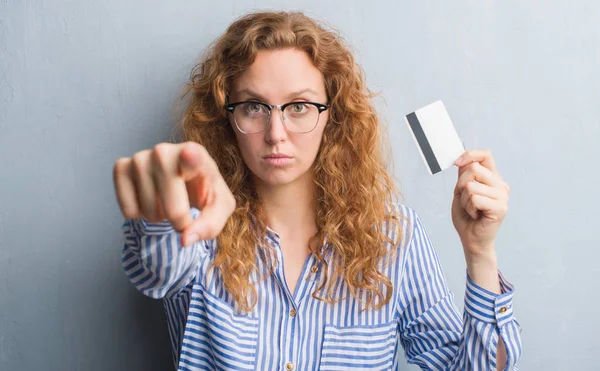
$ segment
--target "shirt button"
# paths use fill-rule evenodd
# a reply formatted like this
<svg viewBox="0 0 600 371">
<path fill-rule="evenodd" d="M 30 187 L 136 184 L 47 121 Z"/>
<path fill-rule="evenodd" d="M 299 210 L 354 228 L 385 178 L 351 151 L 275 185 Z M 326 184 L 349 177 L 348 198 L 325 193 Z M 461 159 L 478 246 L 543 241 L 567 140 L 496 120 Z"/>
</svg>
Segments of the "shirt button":
<svg viewBox="0 0 600 371">
<path fill-rule="evenodd" d="M 316 266 L 312 266 L 311 269 L 312 272 L 315 273 L 318 271 L 318 267 Z"/>
<path fill-rule="evenodd" d="M 286 367 L 286 370 L 293 370 L 294 366 L 292 363 L 288 362 L 285 367 Z"/>
<path fill-rule="evenodd" d="M 289 316 L 295 317 L 295 316 L 297 313 L 295 309 L 291 309 L 289 313 L 291 315 Z"/>
<path fill-rule="evenodd" d="M 503 313 L 507 311 L 507 308 L 504 306 L 500 308 L 500 312 Z"/>
</svg>

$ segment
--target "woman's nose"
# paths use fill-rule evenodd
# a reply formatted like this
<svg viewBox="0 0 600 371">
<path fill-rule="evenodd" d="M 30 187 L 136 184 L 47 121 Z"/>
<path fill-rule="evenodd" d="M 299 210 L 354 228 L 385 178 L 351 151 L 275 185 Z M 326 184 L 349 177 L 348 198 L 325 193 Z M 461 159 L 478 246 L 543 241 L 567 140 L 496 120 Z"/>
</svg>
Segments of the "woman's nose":
<svg viewBox="0 0 600 371">
<path fill-rule="evenodd" d="M 265 140 L 270 143 L 277 143 L 287 138 L 287 131 L 283 122 L 284 118 L 279 109 L 273 109 L 272 111 L 265 130 Z"/>
</svg>

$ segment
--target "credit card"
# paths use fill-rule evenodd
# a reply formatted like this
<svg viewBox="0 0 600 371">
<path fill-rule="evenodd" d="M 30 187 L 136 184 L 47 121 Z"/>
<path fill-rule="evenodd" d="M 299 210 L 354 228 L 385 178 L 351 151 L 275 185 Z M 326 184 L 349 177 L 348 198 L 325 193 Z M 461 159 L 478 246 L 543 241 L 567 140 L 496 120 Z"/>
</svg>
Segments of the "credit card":
<svg viewBox="0 0 600 371">
<path fill-rule="evenodd" d="M 439 100 L 406 115 L 405 120 L 430 174 L 436 174 L 454 165 L 454 163 L 465 151 L 463 143 L 459 137 L 444 105 L 442 101 Z"/>
</svg>

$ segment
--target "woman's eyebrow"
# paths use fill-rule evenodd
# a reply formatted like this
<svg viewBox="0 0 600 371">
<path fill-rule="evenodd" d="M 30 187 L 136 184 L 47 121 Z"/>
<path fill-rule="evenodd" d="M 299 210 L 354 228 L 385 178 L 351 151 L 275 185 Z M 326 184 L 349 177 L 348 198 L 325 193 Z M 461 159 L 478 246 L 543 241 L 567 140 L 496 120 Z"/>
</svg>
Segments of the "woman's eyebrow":
<svg viewBox="0 0 600 371">
<path fill-rule="evenodd" d="M 253 98 L 256 98 L 264 102 L 265 101 L 267 101 L 261 95 L 255 92 L 250 89 L 245 88 L 236 91 L 236 95 L 240 95 L 244 94 Z"/>
<path fill-rule="evenodd" d="M 236 92 L 237 95 L 241 95 L 244 94 L 251 97 L 256 98 L 263 102 L 266 102 L 266 100 L 263 96 L 256 92 L 252 90 L 247 88 L 244 88 L 237 91 Z M 305 88 L 307 89 L 303 89 L 293 92 L 289 93 L 287 96 L 288 99 L 302 95 L 306 93 L 310 93 L 312 95 L 316 98 L 318 94 L 315 90 L 310 88 Z"/>
<path fill-rule="evenodd" d="M 306 88 L 295 92 L 290 93 L 288 96 L 288 98 L 290 98 L 302 95 L 306 93 L 310 93 L 312 95 L 316 98 L 318 95 L 318 93 L 314 90 L 310 88 Z"/>
</svg>

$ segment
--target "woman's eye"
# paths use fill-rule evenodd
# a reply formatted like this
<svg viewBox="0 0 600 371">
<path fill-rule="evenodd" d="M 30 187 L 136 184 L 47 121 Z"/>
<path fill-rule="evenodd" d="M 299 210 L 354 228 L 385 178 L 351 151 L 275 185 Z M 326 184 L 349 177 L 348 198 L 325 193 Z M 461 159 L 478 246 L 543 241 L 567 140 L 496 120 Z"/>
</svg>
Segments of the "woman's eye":
<svg viewBox="0 0 600 371">
<path fill-rule="evenodd" d="M 261 111 L 261 106 L 258 104 L 249 104 L 247 107 L 248 111 L 252 113 L 257 113 Z"/>
<path fill-rule="evenodd" d="M 305 104 L 294 104 L 292 107 L 294 113 L 301 113 L 304 109 L 305 108 Z"/>
</svg>

